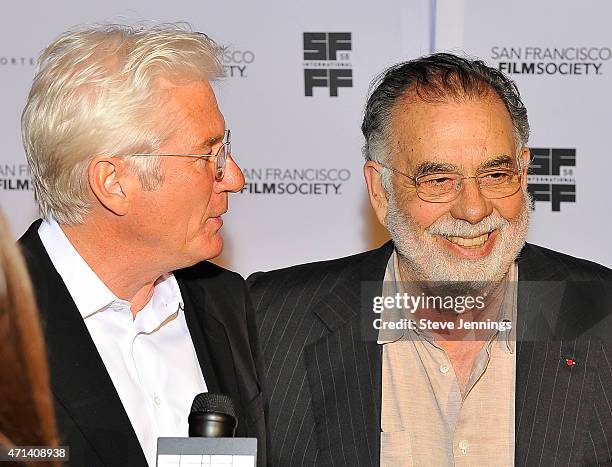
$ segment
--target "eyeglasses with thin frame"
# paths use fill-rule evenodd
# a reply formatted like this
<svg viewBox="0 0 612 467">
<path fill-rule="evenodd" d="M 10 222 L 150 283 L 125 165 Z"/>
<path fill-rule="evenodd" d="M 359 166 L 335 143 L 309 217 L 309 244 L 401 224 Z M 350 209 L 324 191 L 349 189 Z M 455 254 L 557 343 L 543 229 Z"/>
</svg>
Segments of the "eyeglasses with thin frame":
<svg viewBox="0 0 612 467">
<path fill-rule="evenodd" d="M 215 158 L 215 180 L 220 182 L 223 178 L 225 173 L 227 158 L 231 153 L 230 130 L 226 129 L 224 135 L 223 142 L 215 154 L 198 154 L 194 153 L 188 154 L 172 154 L 164 153 L 166 154 L 150 153 L 139 153 L 116 155 L 114 157 L 148 156 L 180 157 L 194 157 L 208 159 Z"/>
<path fill-rule="evenodd" d="M 497 168 L 486 170 L 474 176 L 463 176 L 463 174 L 442 172 L 422 175 L 414 177 L 386 164 L 378 163 L 378 164 L 411 181 L 411 185 L 416 189 L 417 196 L 424 201 L 434 203 L 446 203 L 455 200 L 463 188 L 464 180 L 474 179 L 477 183 L 482 196 L 489 199 L 499 199 L 515 195 L 521 188 L 521 174 L 520 163 L 518 169 Z"/>
</svg>

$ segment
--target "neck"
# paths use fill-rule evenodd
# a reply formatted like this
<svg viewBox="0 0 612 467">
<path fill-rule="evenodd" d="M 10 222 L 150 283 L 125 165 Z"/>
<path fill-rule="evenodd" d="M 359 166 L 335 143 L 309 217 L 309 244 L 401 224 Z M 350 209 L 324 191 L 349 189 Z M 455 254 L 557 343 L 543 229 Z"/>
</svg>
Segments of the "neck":
<svg viewBox="0 0 612 467">
<path fill-rule="evenodd" d="M 150 252 L 141 251 L 128 241 L 121 241 L 124 237 L 106 222 L 101 222 L 89 217 L 86 223 L 77 225 L 60 225 L 61 229 L 79 254 L 105 285 L 119 298 L 130 302 L 132 313 L 134 317 L 149 301 L 153 294 L 155 283 L 166 272 L 162 266 L 154 261 L 155 255 Z M 148 258 L 144 262 L 141 258 Z"/>
</svg>

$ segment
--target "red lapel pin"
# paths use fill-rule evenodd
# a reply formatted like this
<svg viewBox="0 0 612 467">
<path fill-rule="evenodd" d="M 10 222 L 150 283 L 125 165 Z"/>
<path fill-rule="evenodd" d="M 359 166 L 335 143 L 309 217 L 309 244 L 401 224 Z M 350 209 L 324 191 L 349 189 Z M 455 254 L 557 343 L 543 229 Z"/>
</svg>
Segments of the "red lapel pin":
<svg viewBox="0 0 612 467">
<path fill-rule="evenodd" d="M 572 366 L 576 365 L 577 363 L 574 359 L 569 357 L 565 357 L 564 359 L 567 366 L 571 367 Z"/>
</svg>

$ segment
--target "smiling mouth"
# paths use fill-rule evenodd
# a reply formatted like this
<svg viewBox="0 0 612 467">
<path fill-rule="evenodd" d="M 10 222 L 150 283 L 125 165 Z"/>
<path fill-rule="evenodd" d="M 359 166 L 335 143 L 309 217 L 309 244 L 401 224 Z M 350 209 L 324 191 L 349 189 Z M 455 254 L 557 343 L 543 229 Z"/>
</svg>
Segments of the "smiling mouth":
<svg viewBox="0 0 612 467">
<path fill-rule="evenodd" d="M 479 236 L 471 238 L 460 237 L 456 236 L 448 236 L 444 235 L 445 239 L 452 243 L 465 248 L 479 248 L 483 246 L 489 238 L 492 232 L 488 232 Z"/>
</svg>

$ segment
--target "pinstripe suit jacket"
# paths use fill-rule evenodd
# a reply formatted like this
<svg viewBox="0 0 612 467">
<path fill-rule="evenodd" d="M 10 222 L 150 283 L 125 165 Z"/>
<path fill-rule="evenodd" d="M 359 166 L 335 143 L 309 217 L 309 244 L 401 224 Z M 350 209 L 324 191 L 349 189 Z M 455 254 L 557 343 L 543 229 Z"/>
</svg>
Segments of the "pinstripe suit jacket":
<svg viewBox="0 0 612 467">
<path fill-rule="evenodd" d="M 270 466 L 316 465 L 357 466 L 379 466 L 381 385 L 381 347 L 373 340 L 364 339 L 360 316 L 361 303 L 372 303 L 368 294 L 380 294 L 381 288 L 362 294 L 361 284 L 365 281 L 382 281 L 393 246 L 389 243 L 378 249 L 345 258 L 252 275 L 249 279 L 259 327 L 266 368 L 268 455 Z M 519 255 L 516 391 L 516 442 L 515 459 L 517 465 L 612 465 L 612 347 L 611 343 L 612 271 L 599 265 L 527 244 Z M 572 357 L 578 364 L 567 366 L 566 357 Z"/>
</svg>

